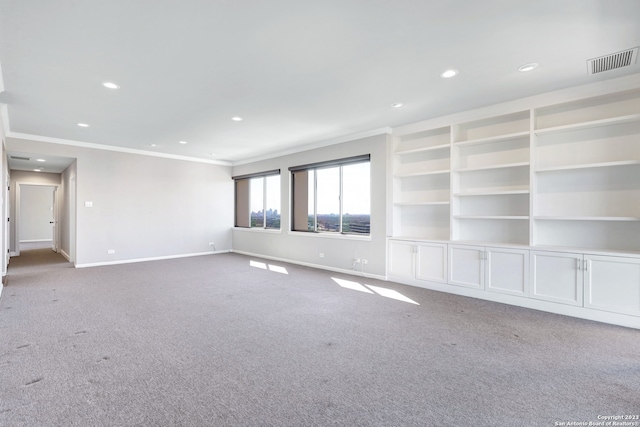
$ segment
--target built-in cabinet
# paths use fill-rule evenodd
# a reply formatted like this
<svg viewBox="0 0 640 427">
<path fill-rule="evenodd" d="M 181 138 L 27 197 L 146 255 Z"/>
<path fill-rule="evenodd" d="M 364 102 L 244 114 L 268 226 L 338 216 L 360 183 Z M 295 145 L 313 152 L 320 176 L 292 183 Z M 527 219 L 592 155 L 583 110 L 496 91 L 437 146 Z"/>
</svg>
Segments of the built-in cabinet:
<svg viewBox="0 0 640 427">
<path fill-rule="evenodd" d="M 583 306 L 583 255 L 575 253 L 531 251 L 531 276 L 532 290 L 531 297 L 542 300 L 579 306 Z"/>
<path fill-rule="evenodd" d="M 397 133 L 392 152 L 394 172 L 391 179 L 393 206 L 388 275 L 392 279 L 407 277 L 406 283 L 422 285 L 421 280 L 469 289 L 483 294 L 527 298 L 527 305 L 548 309 L 550 303 L 620 314 L 626 316 L 640 316 L 640 87 L 636 86 L 613 93 L 603 91 L 585 98 L 575 97 L 565 102 L 557 102 L 558 96 L 534 98 L 530 103 L 511 103 L 521 108 L 491 108 L 452 117 L 448 124 L 441 119 L 405 127 Z M 407 268 L 405 276 L 396 274 L 400 265 Z M 474 119 L 456 121 L 457 116 Z"/>
<path fill-rule="evenodd" d="M 487 291 L 522 296 L 529 295 L 529 266 L 528 251 L 517 249 L 449 244 L 449 270 L 450 284 L 485 290 Z"/>
<path fill-rule="evenodd" d="M 439 243 L 421 243 L 405 241 L 397 241 L 393 240 L 389 242 L 389 270 L 391 275 L 404 278 L 443 283 L 448 283 L 447 268 L 447 244 Z"/>
<path fill-rule="evenodd" d="M 584 260 L 584 307 L 636 316 L 640 316 L 640 259 L 634 258 L 589 255 L 585 255 Z"/>
</svg>

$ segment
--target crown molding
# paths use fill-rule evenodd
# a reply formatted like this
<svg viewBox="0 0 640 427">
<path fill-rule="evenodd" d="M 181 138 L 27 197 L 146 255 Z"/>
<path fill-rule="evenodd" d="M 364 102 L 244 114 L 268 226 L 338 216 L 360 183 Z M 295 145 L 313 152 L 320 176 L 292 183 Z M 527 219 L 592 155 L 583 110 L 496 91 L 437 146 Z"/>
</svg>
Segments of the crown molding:
<svg viewBox="0 0 640 427">
<path fill-rule="evenodd" d="M 237 166 L 256 162 L 298 153 L 310 150 L 329 146 L 352 141 L 368 137 L 392 133 L 392 127 L 384 127 L 368 131 L 329 139 L 312 143 L 306 144 L 292 148 L 279 151 L 256 157 L 232 162 L 231 166 Z"/>
<path fill-rule="evenodd" d="M 0 104 L 0 116 L 2 124 L 2 133 L 0 136 L 4 141 L 5 136 L 10 132 L 10 125 L 8 117 L 8 110 L 7 105 L 3 104 Z"/>
<path fill-rule="evenodd" d="M 111 151 L 118 152 L 171 159 L 226 166 L 232 166 L 231 162 L 216 160 L 212 160 L 186 156 L 176 155 L 165 153 L 161 153 L 137 149 L 100 144 L 64 139 L 14 132 L 10 131 L 6 133 L 6 137 L 16 139 L 29 140 L 48 143 L 94 149 L 106 151 Z"/>
</svg>

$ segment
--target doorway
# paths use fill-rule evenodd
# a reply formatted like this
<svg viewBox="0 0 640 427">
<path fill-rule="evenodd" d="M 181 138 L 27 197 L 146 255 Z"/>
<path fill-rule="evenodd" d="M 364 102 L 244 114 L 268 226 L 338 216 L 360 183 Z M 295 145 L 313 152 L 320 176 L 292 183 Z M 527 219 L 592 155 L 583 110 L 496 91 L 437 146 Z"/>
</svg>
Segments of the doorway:
<svg viewBox="0 0 640 427">
<path fill-rule="evenodd" d="M 16 189 L 16 213 L 15 236 L 15 255 L 19 256 L 22 249 L 36 249 L 50 247 L 53 252 L 58 252 L 59 234 L 58 219 L 59 215 L 58 204 L 58 185 L 26 183 L 18 183 Z"/>
</svg>

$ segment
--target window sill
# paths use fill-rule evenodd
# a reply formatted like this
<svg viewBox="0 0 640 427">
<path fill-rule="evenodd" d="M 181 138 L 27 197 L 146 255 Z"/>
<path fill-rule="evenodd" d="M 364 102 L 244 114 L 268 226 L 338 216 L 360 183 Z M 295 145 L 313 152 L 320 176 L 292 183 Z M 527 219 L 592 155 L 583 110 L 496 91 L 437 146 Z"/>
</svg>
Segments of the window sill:
<svg viewBox="0 0 640 427">
<path fill-rule="evenodd" d="M 233 227 L 232 230 L 235 231 L 247 232 L 258 233 L 279 234 L 281 234 L 281 229 L 269 229 L 254 227 L 250 228 L 240 227 Z"/>
<path fill-rule="evenodd" d="M 291 231 L 286 232 L 290 235 L 301 236 L 316 238 L 324 238 L 346 240 L 371 241 L 371 235 L 364 236 L 349 234 L 332 233 L 324 232 L 307 232 Z"/>
</svg>

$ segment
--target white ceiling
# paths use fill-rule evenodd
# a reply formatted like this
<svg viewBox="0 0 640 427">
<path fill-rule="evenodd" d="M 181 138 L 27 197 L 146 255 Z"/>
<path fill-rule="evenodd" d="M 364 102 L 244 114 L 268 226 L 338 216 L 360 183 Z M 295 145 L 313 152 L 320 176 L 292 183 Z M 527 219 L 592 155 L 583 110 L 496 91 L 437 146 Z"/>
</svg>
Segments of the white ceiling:
<svg viewBox="0 0 640 427">
<path fill-rule="evenodd" d="M 0 0 L 0 58 L 5 90 L 0 101 L 7 104 L 11 135 L 25 134 L 123 147 L 211 160 L 241 161 L 313 144 L 558 89 L 640 72 L 639 64 L 593 76 L 587 74 L 586 60 L 640 45 L 640 0 L 447 0 L 320 0 L 156 0 L 150 1 Z M 519 65 L 538 61 L 539 69 L 526 73 L 516 71 Z M 438 75 L 448 68 L 457 68 L 461 74 L 447 81 Z M 111 91 L 100 86 L 103 81 L 114 81 L 122 87 Z M 89 129 L 78 128 L 77 122 L 90 123 Z M 232 116 L 243 116 L 243 122 L 231 121 Z M 390 108 L 396 102 L 404 103 L 403 108 Z"/>
</svg>

